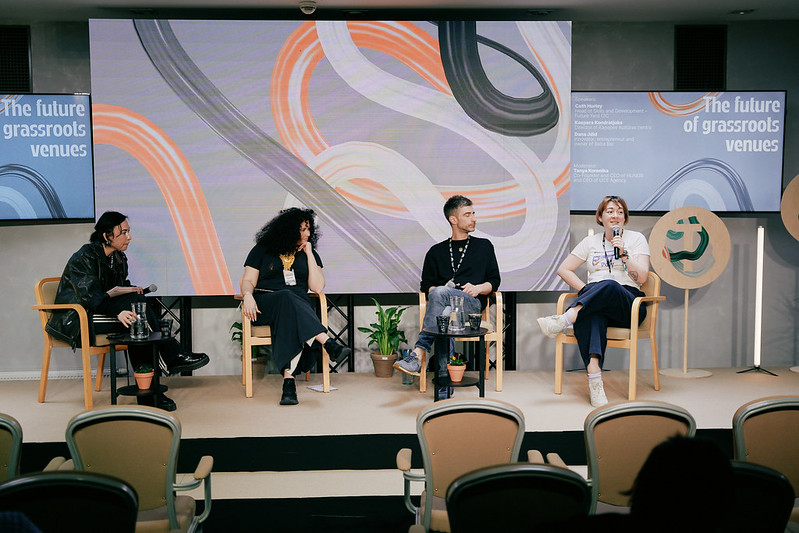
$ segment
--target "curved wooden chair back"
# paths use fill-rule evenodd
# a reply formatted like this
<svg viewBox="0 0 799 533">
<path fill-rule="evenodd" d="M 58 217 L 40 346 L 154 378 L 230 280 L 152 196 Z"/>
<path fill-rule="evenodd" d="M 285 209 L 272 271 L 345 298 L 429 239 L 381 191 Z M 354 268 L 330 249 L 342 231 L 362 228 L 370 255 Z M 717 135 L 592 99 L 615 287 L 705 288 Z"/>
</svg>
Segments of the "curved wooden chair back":
<svg viewBox="0 0 799 533">
<path fill-rule="evenodd" d="M 10 415 L 0 413 L 0 481 L 13 478 L 19 474 L 20 457 L 22 442 L 22 428 L 18 421 Z"/>
</svg>

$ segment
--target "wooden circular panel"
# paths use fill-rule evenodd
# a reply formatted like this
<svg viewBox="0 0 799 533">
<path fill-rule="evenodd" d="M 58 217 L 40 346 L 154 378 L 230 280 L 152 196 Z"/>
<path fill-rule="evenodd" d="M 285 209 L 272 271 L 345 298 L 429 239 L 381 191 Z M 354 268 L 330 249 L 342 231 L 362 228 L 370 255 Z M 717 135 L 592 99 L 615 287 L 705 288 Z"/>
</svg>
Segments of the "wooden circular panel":
<svg viewBox="0 0 799 533">
<path fill-rule="evenodd" d="M 649 241 L 651 252 L 651 264 L 656 273 L 666 282 L 678 288 L 692 289 L 704 286 L 718 278 L 728 264 L 731 248 L 731 239 L 725 224 L 712 212 L 700 207 L 686 206 L 666 213 L 653 227 Z"/>
<path fill-rule="evenodd" d="M 781 215 L 784 226 L 795 239 L 799 240 L 799 175 L 796 175 L 789 184 L 784 191 L 781 203 Z"/>
</svg>

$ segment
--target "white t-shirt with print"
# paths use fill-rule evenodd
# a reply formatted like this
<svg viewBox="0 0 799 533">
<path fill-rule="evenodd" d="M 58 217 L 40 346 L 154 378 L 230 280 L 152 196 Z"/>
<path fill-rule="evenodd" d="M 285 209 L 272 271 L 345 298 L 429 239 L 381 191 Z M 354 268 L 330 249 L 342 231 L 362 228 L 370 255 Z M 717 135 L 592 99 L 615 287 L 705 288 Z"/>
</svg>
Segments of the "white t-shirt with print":
<svg viewBox="0 0 799 533">
<path fill-rule="evenodd" d="M 610 241 L 605 241 L 603 246 L 603 240 L 604 232 L 599 232 L 584 238 L 570 253 L 585 261 L 587 267 L 589 283 L 610 279 L 614 279 L 620 284 L 640 288 L 640 284 L 636 283 L 628 274 L 621 259 L 614 259 L 614 249 Z M 631 230 L 623 229 L 622 234 L 624 248 L 631 258 L 641 255 L 649 256 L 650 252 L 647 240 L 641 233 Z"/>
</svg>

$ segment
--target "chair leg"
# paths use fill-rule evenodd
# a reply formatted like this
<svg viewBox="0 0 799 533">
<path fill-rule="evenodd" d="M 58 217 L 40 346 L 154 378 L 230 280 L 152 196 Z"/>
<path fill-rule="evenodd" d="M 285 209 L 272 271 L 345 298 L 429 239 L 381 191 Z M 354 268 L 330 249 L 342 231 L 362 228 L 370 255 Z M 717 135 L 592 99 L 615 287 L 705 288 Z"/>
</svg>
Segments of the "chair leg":
<svg viewBox="0 0 799 533">
<path fill-rule="evenodd" d="M 243 349 L 242 357 L 243 363 L 243 380 L 245 388 L 245 395 L 248 399 L 253 396 L 252 357 L 252 352 L 250 342 L 243 342 Z"/>
<path fill-rule="evenodd" d="M 45 342 L 40 380 L 38 399 L 39 403 L 44 403 L 46 394 L 49 370 L 50 358 L 52 347 L 48 342 Z"/>
<path fill-rule="evenodd" d="M 558 338 L 556 341 L 555 366 L 555 394 L 562 394 L 563 368 L 563 344 Z"/>
<path fill-rule="evenodd" d="M 323 392 L 328 393 L 330 392 L 330 360 L 329 355 L 323 347 L 322 352 L 323 355 L 322 360 L 323 370 L 322 368 L 323 376 Z"/>
<path fill-rule="evenodd" d="M 504 347 L 502 338 L 502 334 L 499 334 L 497 340 L 495 344 L 496 350 L 496 392 L 501 392 L 503 388 L 504 356 Z"/>
<path fill-rule="evenodd" d="M 637 371 L 637 340 L 630 348 L 630 365 L 629 372 L 628 395 L 628 400 L 632 401 L 636 399 Z"/>
<path fill-rule="evenodd" d="M 102 352 L 98 354 L 98 360 L 95 379 L 95 391 L 101 392 L 104 364 L 106 352 Z"/>
<path fill-rule="evenodd" d="M 652 354 L 653 372 L 653 376 L 654 388 L 657 392 L 660 390 L 659 373 L 659 369 L 657 349 L 656 341 L 653 334 L 650 338 L 651 350 Z"/>
<path fill-rule="evenodd" d="M 89 346 L 81 346 L 81 353 L 83 376 L 83 381 L 84 399 L 85 409 L 89 410 L 93 407 L 92 388 L 91 365 L 91 356 Z"/>
</svg>

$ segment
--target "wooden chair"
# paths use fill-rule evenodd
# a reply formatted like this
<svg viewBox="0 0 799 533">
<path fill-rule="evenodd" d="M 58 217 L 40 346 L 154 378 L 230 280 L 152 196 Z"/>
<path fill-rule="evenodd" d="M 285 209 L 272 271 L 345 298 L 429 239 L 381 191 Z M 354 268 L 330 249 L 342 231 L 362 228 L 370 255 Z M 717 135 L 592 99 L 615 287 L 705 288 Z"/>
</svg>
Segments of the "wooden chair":
<svg viewBox="0 0 799 533">
<path fill-rule="evenodd" d="M 503 297 L 501 292 L 497 291 L 490 296 L 488 304 L 482 312 L 481 326 L 490 331 L 484 336 L 486 353 L 485 370 L 485 379 L 489 379 L 490 357 L 490 344 L 494 341 L 496 348 L 496 391 L 501 393 L 503 385 L 503 373 L 504 359 L 503 344 L 504 316 Z M 421 358 L 420 383 L 420 392 L 426 392 L 427 353 Z M 421 332 L 423 323 L 426 310 L 427 300 L 424 292 L 419 292 L 419 327 Z M 493 323 L 490 317 L 491 299 L 495 301 L 495 315 Z M 477 340 L 477 337 L 457 337 L 456 341 L 468 341 Z"/>
<path fill-rule="evenodd" d="M 735 460 L 757 463 L 773 469 L 785 475 L 792 485 L 795 498 L 799 498 L 799 411 L 799 396 L 773 396 L 759 399 L 746 403 L 735 412 L 732 423 L 734 451 Z M 792 522 L 799 522 L 799 507 L 794 507 L 790 518 Z"/>
<path fill-rule="evenodd" d="M 244 314 L 242 306 L 241 313 L 242 335 L 242 384 L 245 388 L 245 397 L 253 397 L 252 356 L 252 346 L 271 345 L 271 325 L 253 326 L 251 322 Z M 325 293 L 310 292 L 310 296 L 319 298 L 320 321 L 326 329 L 328 325 L 327 301 Z M 323 391 L 327 393 L 330 389 L 329 355 L 323 346 L 322 353 Z M 310 372 L 306 372 L 306 382 L 310 379 Z M 235 299 L 242 300 L 241 295 L 237 295 Z"/>
<path fill-rule="evenodd" d="M 397 455 L 397 467 L 403 473 L 405 505 L 408 510 L 416 515 L 416 523 L 424 526 L 425 530 L 450 531 L 445 504 L 446 492 L 453 480 L 466 473 L 487 466 L 517 462 L 525 429 L 523 413 L 517 408 L 505 402 L 480 398 L 464 400 L 453 399 L 437 402 L 423 409 L 417 417 L 416 424 L 424 469 L 422 473 L 412 471 L 412 452 L 410 448 L 402 448 Z M 424 482 L 425 488 L 418 507 L 411 502 L 410 482 Z"/>
<path fill-rule="evenodd" d="M 95 385 L 95 391 L 99 392 L 101 388 L 105 354 L 110 352 L 106 335 L 102 334 L 95 335 L 93 340 L 90 330 L 90 316 L 81 304 L 54 304 L 60 277 L 43 278 L 34 285 L 36 304 L 31 308 L 39 311 L 41 326 L 44 339 L 43 357 L 38 399 L 42 404 L 45 400 L 51 353 L 53 347 L 72 347 L 67 343 L 53 337 L 46 331 L 46 325 L 53 311 L 57 309 L 72 309 L 77 312 L 80 323 L 80 343 L 83 377 L 84 405 L 86 409 L 91 409 L 93 405 L 91 382 L 91 356 L 98 355 Z M 118 345 L 116 350 L 127 350 L 126 346 Z"/>
<path fill-rule="evenodd" d="M 650 453 L 658 444 L 675 435 L 694 437 L 696 430 L 696 422 L 690 413 L 681 407 L 663 402 L 647 401 L 611 403 L 590 412 L 584 423 L 584 434 L 589 477 L 592 492 L 593 514 L 597 502 L 618 506 L 628 506 L 629 496 L 626 492 L 632 487 L 637 475 Z M 547 454 L 550 463 L 566 466 L 556 454 Z"/>
<path fill-rule="evenodd" d="M 128 482 L 138 494 L 138 508 L 137 531 L 172 533 L 198 531 L 211 512 L 211 471 L 213 467 L 213 456 L 202 456 L 187 482 L 177 483 L 177 468 L 181 429 L 179 420 L 163 410 L 144 406 L 117 405 L 81 412 L 69 421 L 66 432 L 66 442 L 72 459 L 62 465 L 61 470 L 72 468 L 114 476 Z M 195 490 L 202 486 L 204 509 L 200 515 L 196 515 L 196 502 L 192 496 L 176 495 L 177 491 Z"/>
<path fill-rule="evenodd" d="M 607 347 L 630 349 L 630 359 L 628 385 L 628 399 L 632 401 L 636 399 L 636 389 L 638 354 L 638 340 L 649 338 L 651 347 L 653 370 L 654 389 L 660 391 L 656 333 L 659 302 L 664 301 L 665 297 L 660 295 L 661 279 L 653 272 L 649 272 L 647 280 L 641 287 L 646 296 L 633 299 L 631 323 L 629 328 L 609 327 L 607 333 Z M 555 367 L 555 394 L 562 394 L 563 370 L 563 344 L 578 344 L 571 327 L 564 332 L 559 333 L 556 338 Z M 557 314 L 563 314 L 566 309 L 566 301 L 571 298 L 577 298 L 577 293 L 571 292 L 560 294 L 557 304 Z M 644 302 L 649 304 L 646 308 L 647 314 L 643 322 L 638 326 L 639 309 Z"/>
<path fill-rule="evenodd" d="M 510 464 L 490 466 L 467 473 L 454 480 L 447 491 L 446 504 L 451 533 L 471 533 L 497 531 L 508 533 L 537 531 L 539 527 L 545 530 L 553 524 L 587 516 L 591 506 L 591 491 L 586 481 L 581 475 L 561 466 L 542 464 L 514 463 Z"/>
<path fill-rule="evenodd" d="M 19 474 L 20 459 L 20 455 L 22 444 L 22 428 L 18 421 L 10 415 L 0 413 L 0 482 L 14 477 Z"/>
</svg>

